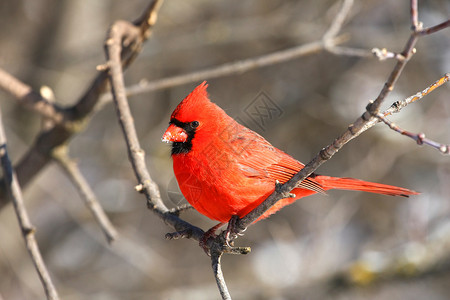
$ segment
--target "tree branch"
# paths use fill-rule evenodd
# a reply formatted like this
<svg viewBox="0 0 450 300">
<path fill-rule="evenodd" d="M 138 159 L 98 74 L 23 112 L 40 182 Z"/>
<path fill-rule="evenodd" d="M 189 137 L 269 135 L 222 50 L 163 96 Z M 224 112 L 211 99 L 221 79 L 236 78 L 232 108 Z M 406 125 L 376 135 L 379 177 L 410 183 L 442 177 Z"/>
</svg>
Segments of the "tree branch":
<svg viewBox="0 0 450 300">
<path fill-rule="evenodd" d="M 158 186 L 151 178 L 145 163 L 145 155 L 144 151 L 140 146 L 139 140 L 136 132 L 132 115 L 126 97 L 122 66 L 120 56 L 123 40 L 129 39 L 132 35 L 137 34 L 137 27 L 131 23 L 119 21 L 112 25 L 107 39 L 105 43 L 105 51 L 108 60 L 106 64 L 109 70 L 110 76 L 111 89 L 120 125 L 127 145 L 128 155 L 138 182 L 136 189 L 146 196 L 148 208 L 157 214 L 164 222 L 180 232 L 184 232 L 186 236 L 195 239 L 199 241 L 204 234 L 203 230 L 188 223 L 182 220 L 169 210 L 163 202 L 161 198 Z M 156 7 L 160 7 L 154 2 L 163 2 L 160 0 L 153 1 Z M 156 16 L 151 19 L 156 22 Z M 174 237 L 168 236 L 168 238 L 178 238 Z"/>
<path fill-rule="evenodd" d="M 256 208 L 244 217 L 237 221 L 232 234 L 236 235 L 241 233 L 261 216 L 278 201 L 282 199 L 302 181 L 315 171 L 321 165 L 332 157 L 347 143 L 380 121 L 376 117 L 380 106 L 388 94 L 393 90 L 395 83 L 412 55 L 415 51 L 414 46 L 419 36 L 417 27 L 413 27 L 413 31 L 402 52 L 403 59 L 398 59 L 386 82 L 375 101 L 371 101 L 367 106 L 366 111 L 353 123 L 349 125 L 347 130 L 343 133 L 330 144 L 324 148 L 301 170 L 288 181 L 284 184 L 276 188 L 272 194 Z M 411 0 L 411 12 L 417 11 L 417 1 Z"/>
<path fill-rule="evenodd" d="M 222 252 L 215 252 L 211 254 L 211 258 L 212 266 L 219 291 L 223 300 L 230 300 L 232 299 L 227 287 L 221 268 L 221 260 Z"/>
<path fill-rule="evenodd" d="M 409 104 L 422 98 L 443 84 L 450 80 L 450 73 L 448 73 L 421 92 L 409 97 L 402 101 L 398 101 L 392 104 L 390 109 L 389 109 L 383 113 L 379 113 L 375 116 L 387 125 L 392 129 L 397 132 L 401 134 L 409 137 L 415 140 L 417 144 L 421 145 L 424 144 L 428 145 L 438 150 L 443 154 L 450 154 L 450 145 L 442 144 L 426 138 L 424 133 L 415 134 L 400 128 L 400 127 L 386 118 L 390 114 L 399 112 L 401 108 L 402 108 Z"/>
<path fill-rule="evenodd" d="M 0 157 L 7 191 L 10 199 L 13 203 L 14 207 L 22 233 L 26 246 L 44 288 L 48 300 L 58 300 L 59 296 L 53 283 L 39 249 L 35 236 L 36 229 L 32 225 L 25 207 L 22 193 L 10 160 L 7 151 L 7 141 L 3 126 L 3 123 L 0 109 Z"/>
<path fill-rule="evenodd" d="M 98 200 L 93 191 L 76 164 L 69 156 L 67 146 L 60 146 L 53 151 L 53 157 L 55 160 L 66 173 L 72 181 L 78 190 L 81 197 L 83 199 L 86 206 L 93 215 L 105 235 L 108 243 L 112 243 L 117 237 L 117 232 Z"/>
<path fill-rule="evenodd" d="M 66 119 L 65 110 L 55 104 L 50 102 L 39 94 L 33 91 L 31 87 L 23 83 L 11 75 L 0 68 L 0 88 L 12 95 L 18 102 L 20 104 L 27 108 L 37 112 L 46 118 L 51 120 L 56 123 L 61 123 Z"/>
<path fill-rule="evenodd" d="M 324 49 L 324 45 L 322 41 L 315 41 L 291 48 L 271 53 L 257 57 L 241 60 L 190 73 L 178 75 L 149 82 L 143 82 L 129 86 L 126 90 L 127 97 L 153 91 L 172 87 L 206 79 L 211 79 L 236 74 L 241 74 L 245 72 L 275 64 L 281 63 L 318 52 Z M 340 44 L 344 41 L 344 37 L 333 37 L 329 42 L 334 45 Z M 110 95 L 105 95 L 102 100 L 106 103 L 111 100 Z"/>
<path fill-rule="evenodd" d="M 36 174 L 44 168 L 51 160 L 52 150 L 67 143 L 76 133 L 80 132 L 89 121 L 92 114 L 97 106 L 100 96 L 106 89 L 108 82 L 108 74 L 107 69 L 103 68 L 98 74 L 82 97 L 71 107 L 61 110 L 41 97 L 35 92 L 31 92 L 29 87 L 10 75 L 6 76 L 0 73 L 0 88 L 3 88 L 28 106 L 54 121 L 61 121 L 55 123 L 53 127 L 43 129 L 27 152 L 20 160 L 15 168 L 18 180 L 22 187 L 26 187 Z M 149 37 L 156 18 L 155 12 L 159 6 L 160 1 L 152 1 L 141 16 L 135 21 L 137 34 L 133 36 L 135 40 L 128 40 L 124 41 L 124 47 L 122 50 L 121 57 L 123 68 L 127 67 L 139 53 L 142 47 L 143 42 Z M 8 202 L 8 198 L 4 196 L 4 190 L 0 190 L 0 209 Z"/>
</svg>

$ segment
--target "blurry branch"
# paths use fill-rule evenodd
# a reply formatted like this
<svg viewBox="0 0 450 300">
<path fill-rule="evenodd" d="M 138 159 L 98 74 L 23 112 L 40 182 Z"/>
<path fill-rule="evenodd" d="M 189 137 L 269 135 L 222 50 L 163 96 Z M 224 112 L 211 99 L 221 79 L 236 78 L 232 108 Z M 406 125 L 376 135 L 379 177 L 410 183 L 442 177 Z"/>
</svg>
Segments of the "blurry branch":
<svg viewBox="0 0 450 300">
<path fill-rule="evenodd" d="M 9 197 L 13 203 L 14 207 L 26 246 L 44 288 L 47 298 L 48 299 L 55 300 L 60 299 L 52 281 L 42 257 L 35 237 L 35 229 L 30 220 L 24 204 L 23 196 L 18 181 L 7 152 L 7 142 L 0 110 L 0 156 L 6 187 Z"/>
<path fill-rule="evenodd" d="M 444 29 L 448 27 L 450 27 L 450 20 L 448 20 L 446 21 L 434 26 L 422 29 L 421 28 L 422 24 L 420 22 L 418 26 L 416 26 L 415 35 L 420 36 L 429 35 Z"/>
<path fill-rule="evenodd" d="M 450 154 L 450 146 L 433 141 L 425 137 L 424 133 L 415 134 L 400 128 L 399 126 L 392 122 L 387 119 L 386 116 L 400 111 L 400 109 L 413 102 L 420 99 L 425 96 L 438 87 L 450 80 L 450 73 L 447 73 L 441 78 L 421 92 L 418 93 L 402 101 L 398 101 L 392 104 L 390 109 L 383 113 L 377 113 L 376 117 L 379 119 L 395 131 L 401 134 L 409 137 L 415 140 L 417 144 L 421 145 L 424 144 L 428 145 L 438 150 L 443 154 Z"/>
<path fill-rule="evenodd" d="M 327 50 L 334 47 L 333 46 L 332 39 L 335 38 L 340 31 L 346 18 L 349 13 L 351 8 L 353 5 L 353 0 L 344 0 L 342 5 L 338 13 L 337 13 L 328 29 L 324 34 L 322 38 L 324 45 Z"/>
<path fill-rule="evenodd" d="M 340 10 L 334 19 L 331 25 L 322 38 L 325 50 L 335 55 L 348 56 L 367 58 L 375 56 L 380 60 L 384 60 L 388 58 L 392 58 L 396 57 L 392 52 L 388 52 L 385 48 L 381 50 L 377 48 L 373 48 L 371 51 L 364 49 L 351 48 L 347 47 L 336 46 L 332 41 L 337 35 L 340 31 L 344 23 L 346 16 L 348 15 L 353 4 L 353 0 L 345 0 Z"/>
<path fill-rule="evenodd" d="M 52 160 L 52 153 L 54 149 L 67 143 L 76 133 L 80 132 L 89 121 L 98 103 L 101 94 L 105 91 L 108 81 L 107 68 L 104 66 L 98 66 L 100 71 L 84 94 L 73 106 L 63 109 L 59 108 L 42 97 L 38 93 L 31 91 L 31 88 L 10 75 L 0 70 L 0 87 L 13 96 L 21 103 L 30 108 L 40 113 L 48 119 L 55 121 L 52 126 L 44 128 L 39 134 L 31 147 L 20 160 L 15 168 L 18 179 L 22 187 L 26 187 L 36 174 L 44 168 Z M 123 68 L 125 68 L 134 60 L 141 50 L 143 42 L 149 37 L 158 6 L 160 2 L 156 2 L 156 7 L 152 1 L 140 17 L 133 23 L 136 27 L 137 34 L 131 39 L 124 40 L 121 58 Z M 0 209 L 8 203 L 8 199 L 5 195 L 5 191 L 0 188 Z"/>
<path fill-rule="evenodd" d="M 228 63 L 203 70 L 193 72 L 148 82 L 143 81 L 137 84 L 129 86 L 126 90 L 127 96 L 131 96 L 153 91 L 172 87 L 193 82 L 198 81 L 226 76 L 234 74 L 241 74 L 248 71 L 272 65 L 281 63 L 304 56 L 319 52 L 324 49 L 324 45 L 322 41 L 315 41 L 306 44 L 260 56 Z M 345 38 L 341 36 L 339 37 L 334 37 L 329 40 L 330 44 L 335 45 L 344 42 Z M 102 100 L 106 102 L 111 99 L 109 95 L 105 95 Z"/>
<path fill-rule="evenodd" d="M 371 51 L 373 55 L 374 55 L 381 61 L 391 58 L 393 58 L 399 60 L 403 58 L 403 57 L 401 54 L 392 52 L 387 50 L 386 48 L 378 49 L 380 48 L 373 48 Z"/>
<path fill-rule="evenodd" d="M 151 81 L 142 80 L 141 82 L 127 87 L 126 92 L 127 96 L 133 96 L 149 92 L 168 88 L 198 81 L 232 75 L 233 74 L 241 74 L 256 69 L 288 61 L 325 50 L 336 55 L 351 56 L 369 58 L 374 56 L 380 60 L 384 60 L 390 58 L 400 58 L 397 54 L 390 52 L 385 49 L 381 49 L 375 48 L 371 50 L 337 46 L 349 39 L 345 36 L 336 36 L 344 23 L 345 17 L 348 13 L 354 0 L 346 0 L 341 10 L 330 27 L 321 39 L 284 50 L 277 51 L 261 56 L 236 61 L 198 71 Z M 112 100 L 111 94 L 104 94 L 101 100 L 102 105 Z"/>
<path fill-rule="evenodd" d="M 118 21 L 112 25 L 105 43 L 105 50 L 108 61 L 105 65 L 109 69 L 111 88 L 119 122 L 121 127 L 126 141 L 129 158 L 138 181 L 137 190 L 146 196 L 148 208 L 157 214 L 167 224 L 179 231 L 184 231 L 187 235 L 199 241 L 204 232 L 200 228 L 193 226 L 179 218 L 166 207 L 161 198 L 158 186 L 151 178 L 145 163 L 145 154 L 140 145 L 134 124 L 134 120 L 131 113 L 126 96 L 122 65 L 121 63 L 122 41 L 132 39 L 133 35 L 137 34 L 136 26 L 131 23 L 123 21 Z M 147 21 L 152 26 L 156 21 L 156 10 L 152 18 Z M 163 2 L 158 0 L 151 2 L 156 8 Z"/>
<path fill-rule="evenodd" d="M 79 191 L 81 197 L 84 201 L 86 206 L 91 212 L 104 233 L 109 244 L 117 238 L 117 232 L 96 197 L 89 184 L 80 171 L 76 163 L 68 156 L 68 149 L 66 145 L 56 148 L 53 152 L 53 157 L 55 160 L 67 174 Z"/>
<path fill-rule="evenodd" d="M 333 141 L 332 143 L 324 148 L 301 170 L 283 185 L 277 185 L 273 193 L 255 209 L 237 222 L 232 234 L 237 235 L 241 233 L 251 224 L 255 221 L 266 211 L 278 201 L 288 196 L 290 191 L 313 172 L 321 165 L 332 157 L 347 143 L 374 125 L 379 122 L 378 116 L 379 112 L 379 107 L 386 97 L 394 88 L 394 86 L 405 66 L 415 51 L 414 47 L 419 36 L 421 36 L 423 31 L 430 32 L 435 32 L 446 27 L 450 26 L 450 24 L 442 25 L 450 22 L 445 22 L 428 29 L 421 29 L 420 23 L 416 24 L 412 23 L 412 33 L 401 53 L 403 59 L 397 59 L 397 62 L 375 101 L 370 101 L 366 108 L 366 111 L 353 123 L 349 125 L 347 130 Z M 348 12 L 347 1 L 345 1 L 337 18 L 332 22 L 342 24 L 342 20 L 341 16 L 342 10 Z M 417 14 L 417 1 L 411 0 L 411 15 Z M 330 29 L 327 33 L 338 34 L 335 29 Z M 332 25 L 332 28 L 339 28 L 339 26 Z M 413 16 L 410 18 L 415 21 L 416 17 Z"/>
<path fill-rule="evenodd" d="M 378 97 L 368 105 L 367 112 L 373 117 L 377 115 L 380 106 L 386 97 L 393 89 L 395 84 L 408 61 L 416 51 L 414 47 L 419 37 L 434 33 L 450 26 L 450 20 L 428 28 L 422 28 L 422 23 L 418 21 L 418 7 L 417 0 L 411 0 L 410 3 L 411 20 L 412 22 L 411 26 L 412 32 L 402 52 L 400 53 L 401 57 L 397 61 L 395 66 Z"/>
<path fill-rule="evenodd" d="M 4 90 L 15 97 L 15 98 L 20 104 L 29 109 L 33 110 L 37 112 L 46 118 L 56 123 L 60 123 L 64 121 L 66 117 L 63 109 L 55 104 L 50 102 L 39 94 L 33 91 L 31 87 L 23 83 L 11 75 L 0 68 L 0 88 Z"/>
</svg>

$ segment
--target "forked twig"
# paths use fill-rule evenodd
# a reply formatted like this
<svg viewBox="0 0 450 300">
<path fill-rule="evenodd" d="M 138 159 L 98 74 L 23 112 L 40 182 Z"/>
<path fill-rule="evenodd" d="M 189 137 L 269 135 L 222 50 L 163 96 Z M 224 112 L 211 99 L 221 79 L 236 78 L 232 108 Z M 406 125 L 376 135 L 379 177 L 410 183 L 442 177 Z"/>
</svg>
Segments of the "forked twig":
<svg viewBox="0 0 450 300">
<path fill-rule="evenodd" d="M 450 26 L 450 22 L 444 22 L 428 29 L 423 29 L 412 23 L 412 32 L 410 37 L 406 43 L 403 50 L 400 54 L 405 58 L 403 59 L 398 59 L 386 82 L 375 101 L 371 101 L 366 108 L 366 112 L 353 123 L 349 125 L 348 129 L 330 144 L 324 148 L 301 170 L 288 181 L 279 188 L 274 191 L 268 198 L 252 211 L 237 222 L 232 234 L 240 234 L 278 201 L 282 199 L 284 194 L 289 192 L 312 173 L 321 165 L 332 157 L 347 143 L 380 121 L 377 117 L 380 106 L 389 93 L 394 89 L 394 86 L 408 61 L 415 52 L 415 45 L 419 36 L 440 30 Z M 417 1 L 411 0 L 411 15 L 417 14 Z M 415 15 L 410 18 L 415 21 Z"/>
<path fill-rule="evenodd" d="M 450 146 L 436 142 L 425 137 L 425 133 L 418 133 L 418 134 L 407 131 L 401 128 L 394 123 L 387 119 L 387 116 L 400 111 L 400 109 L 411 103 L 420 99 L 427 95 L 435 89 L 439 87 L 450 80 L 450 73 L 448 73 L 428 87 L 422 91 L 401 101 L 398 101 L 392 104 L 390 109 L 385 112 L 381 113 L 377 113 L 375 116 L 395 131 L 401 134 L 409 137 L 416 141 L 416 143 L 420 145 L 425 144 L 430 146 L 438 150 L 443 154 L 450 154 Z"/>
<path fill-rule="evenodd" d="M 30 108 L 42 114 L 45 118 L 53 121 L 53 127 L 41 131 L 36 138 L 33 144 L 23 156 L 15 167 L 15 170 L 22 187 L 25 188 L 38 172 L 44 168 L 51 160 L 52 151 L 56 148 L 66 143 L 74 135 L 84 129 L 84 127 L 89 121 L 94 111 L 98 106 L 101 94 L 106 90 L 108 82 L 108 66 L 103 66 L 99 71 L 97 75 L 82 96 L 78 99 L 74 105 L 66 108 L 60 108 L 31 90 L 29 86 L 21 82 L 12 76 L 0 70 L 0 87 L 15 97 L 21 103 L 26 107 Z M 136 34 L 134 40 L 123 41 L 127 44 L 122 51 L 122 60 L 123 68 L 127 68 L 140 52 L 143 42 L 150 36 L 151 30 L 157 15 L 155 12 L 159 7 L 162 1 L 151 1 L 140 17 L 134 22 Z M 0 210 L 7 202 L 9 197 L 2 197 L 4 193 L 0 186 Z"/>
</svg>

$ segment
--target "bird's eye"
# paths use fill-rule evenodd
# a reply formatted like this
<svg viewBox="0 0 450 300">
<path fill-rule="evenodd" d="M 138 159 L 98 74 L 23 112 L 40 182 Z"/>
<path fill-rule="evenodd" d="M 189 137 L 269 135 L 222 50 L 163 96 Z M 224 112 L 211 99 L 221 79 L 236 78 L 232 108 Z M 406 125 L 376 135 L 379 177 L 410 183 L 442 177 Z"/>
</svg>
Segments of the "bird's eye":
<svg viewBox="0 0 450 300">
<path fill-rule="evenodd" d="M 192 121 L 190 124 L 190 125 L 192 128 L 196 128 L 200 125 L 198 121 Z"/>
</svg>

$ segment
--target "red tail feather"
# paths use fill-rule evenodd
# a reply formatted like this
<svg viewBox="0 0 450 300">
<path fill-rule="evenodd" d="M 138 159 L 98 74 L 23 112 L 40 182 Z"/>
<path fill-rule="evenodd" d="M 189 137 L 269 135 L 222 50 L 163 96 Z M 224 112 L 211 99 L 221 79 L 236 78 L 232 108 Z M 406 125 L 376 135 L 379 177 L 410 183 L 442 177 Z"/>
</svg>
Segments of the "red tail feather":
<svg viewBox="0 0 450 300">
<path fill-rule="evenodd" d="M 325 190 L 333 189 L 350 190 L 361 191 L 381 194 L 394 196 L 398 196 L 409 197 L 409 195 L 415 195 L 420 194 L 415 191 L 404 188 L 382 184 L 364 181 L 352 178 L 342 178 L 326 176 L 317 176 L 314 180 L 322 185 Z"/>
</svg>

